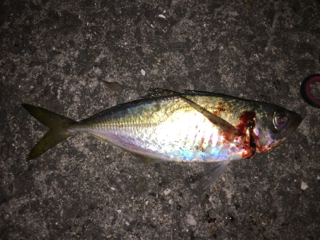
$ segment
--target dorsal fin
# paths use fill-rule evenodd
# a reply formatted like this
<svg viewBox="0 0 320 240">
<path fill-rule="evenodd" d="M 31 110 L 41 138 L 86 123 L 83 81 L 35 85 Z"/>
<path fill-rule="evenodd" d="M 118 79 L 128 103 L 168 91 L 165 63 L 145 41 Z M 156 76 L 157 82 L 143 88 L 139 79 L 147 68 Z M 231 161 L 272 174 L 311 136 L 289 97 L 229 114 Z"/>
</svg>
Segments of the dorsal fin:
<svg viewBox="0 0 320 240">
<path fill-rule="evenodd" d="M 172 90 L 157 88 L 152 88 L 151 90 L 150 88 L 147 94 L 147 95 L 141 97 L 144 98 L 149 98 L 160 97 L 169 96 L 167 97 L 173 96 L 177 96 L 182 95 L 178 92 L 172 91 Z"/>
</svg>

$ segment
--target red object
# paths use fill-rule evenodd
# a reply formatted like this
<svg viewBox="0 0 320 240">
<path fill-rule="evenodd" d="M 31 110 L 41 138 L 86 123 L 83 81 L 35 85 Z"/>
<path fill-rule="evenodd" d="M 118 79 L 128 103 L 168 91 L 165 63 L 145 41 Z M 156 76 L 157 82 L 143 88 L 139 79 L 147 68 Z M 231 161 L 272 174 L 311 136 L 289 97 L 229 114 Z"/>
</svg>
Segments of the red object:
<svg viewBox="0 0 320 240">
<path fill-rule="evenodd" d="M 311 93 L 310 90 L 310 85 L 315 82 L 319 82 L 320 84 L 320 75 L 311 75 L 302 82 L 300 90 L 301 95 L 306 102 L 312 106 L 319 108 L 320 108 L 320 100 L 315 98 Z"/>
</svg>

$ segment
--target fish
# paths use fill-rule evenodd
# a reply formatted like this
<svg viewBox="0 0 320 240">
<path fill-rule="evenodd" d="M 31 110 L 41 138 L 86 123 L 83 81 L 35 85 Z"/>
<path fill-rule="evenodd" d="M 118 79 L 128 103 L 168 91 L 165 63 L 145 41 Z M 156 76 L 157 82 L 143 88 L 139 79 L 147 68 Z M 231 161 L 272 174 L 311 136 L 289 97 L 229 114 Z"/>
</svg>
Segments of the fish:
<svg viewBox="0 0 320 240">
<path fill-rule="evenodd" d="M 56 145 L 76 133 L 85 132 L 134 154 L 161 161 L 211 163 L 205 169 L 207 178 L 204 187 L 207 188 L 220 177 L 231 161 L 252 158 L 255 153 L 264 153 L 278 146 L 296 130 L 302 121 L 302 117 L 294 112 L 272 104 L 238 98 L 221 94 L 198 91 L 186 91 L 182 93 L 164 89 L 152 89 L 149 94 L 137 100 L 109 108 L 81 121 L 76 121 L 45 109 L 27 104 L 23 104 L 24 108 L 34 117 L 49 128 L 48 132 L 44 135 L 27 156 L 28 161 L 43 154 Z"/>
</svg>

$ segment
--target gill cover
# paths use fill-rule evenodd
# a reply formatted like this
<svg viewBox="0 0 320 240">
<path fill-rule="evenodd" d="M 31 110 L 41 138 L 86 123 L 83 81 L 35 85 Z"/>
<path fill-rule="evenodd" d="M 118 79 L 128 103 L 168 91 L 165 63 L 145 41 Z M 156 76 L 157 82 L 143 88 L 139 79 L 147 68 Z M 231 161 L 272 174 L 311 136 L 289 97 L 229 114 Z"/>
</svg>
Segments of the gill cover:
<svg viewBox="0 0 320 240">
<path fill-rule="evenodd" d="M 257 152 L 266 152 L 280 144 L 294 132 L 299 125 L 301 123 L 302 119 L 300 115 L 296 113 L 277 106 L 264 106 L 257 111 L 256 116 L 256 123 L 252 133 L 255 140 L 255 143 L 257 148 Z"/>
</svg>

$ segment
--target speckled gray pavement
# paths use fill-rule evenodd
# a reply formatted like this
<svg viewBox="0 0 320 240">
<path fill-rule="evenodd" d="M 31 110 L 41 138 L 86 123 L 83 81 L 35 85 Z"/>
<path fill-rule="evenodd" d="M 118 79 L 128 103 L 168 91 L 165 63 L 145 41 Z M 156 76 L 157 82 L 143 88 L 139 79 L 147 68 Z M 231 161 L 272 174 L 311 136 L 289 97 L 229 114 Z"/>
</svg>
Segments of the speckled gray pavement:
<svg viewBox="0 0 320 240">
<path fill-rule="evenodd" d="M 308 75 L 320 73 L 320 0 L 258 1 L 203 1 L 173 0 L 161 1 L 47 0 L 17 1 L 5 0 L 0 2 L 0 147 L 0 239 L 301 239 L 320 240 L 320 125 L 320 110 L 305 103 L 299 93 L 300 84 Z M 181 91 L 187 89 L 222 93 L 234 96 L 277 104 L 300 113 L 305 118 L 297 131 L 279 147 L 267 153 L 257 154 L 251 159 L 232 163 L 220 179 L 209 189 L 203 190 L 203 167 L 197 164 L 142 163 L 140 158 L 88 135 L 77 135 L 68 139 L 37 159 L 25 161 L 30 150 L 46 131 L 45 127 L 35 120 L 21 106 L 21 102 L 37 105 L 78 120 L 85 118 L 106 108 L 136 99 L 146 94 L 149 88 L 163 88 Z M 122 87 L 106 84 L 105 82 L 118 82 Z"/>
</svg>

